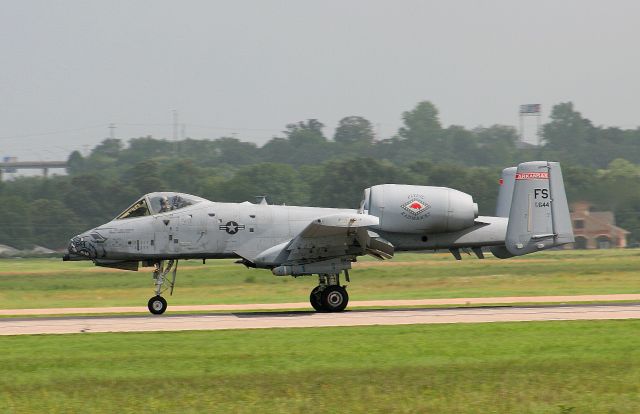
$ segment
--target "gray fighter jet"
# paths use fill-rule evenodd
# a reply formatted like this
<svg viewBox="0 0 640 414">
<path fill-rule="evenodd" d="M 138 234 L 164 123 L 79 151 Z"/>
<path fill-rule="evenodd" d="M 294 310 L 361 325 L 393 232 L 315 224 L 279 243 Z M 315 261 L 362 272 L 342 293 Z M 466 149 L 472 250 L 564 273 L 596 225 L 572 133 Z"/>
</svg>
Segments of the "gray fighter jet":
<svg viewBox="0 0 640 414">
<path fill-rule="evenodd" d="M 460 261 L 460 249 L 470 249 L 482 260 L 484 246 L 499 258 L 518 256 L 570 243 L 574 240 L 560 165 L 554 162 L 534 161 L 503 170 L 496 217 L 478 216 L 478 207 L 470 195 L 451 188 L 427 186 L 384 184 L 366 188 L 359 210 L 269 205 L 263 200 L 259 203 L 218 203 L 188 194 L 165 192 L 147 194 L 111 221 L 71 239 L 65 260 L 92 260 L 96 265 L 128 270 L 138 270 L 139 263 L 154 267 L 155 295 L 147 302 L 151 314 L 162 314 L 168 306 L 162 295 L 165 291 L 173 292 L 179 259 L 205 259 L 237 258 L 239 263 L 254 268 L 269 269 L 275 276 L 293 276 L 318 275 L 319 284 L 310 293 L 310 303 L 316 311 L 333 312 L 344 310 L 348 302 L 347 289 L 340 282 L 341 273 L 349 283 L 349 270 L 359 255 L 369 255 L 382 260 L 392 258 L 395 251 L 415 251 L 447 249 Z"/>
</svg>

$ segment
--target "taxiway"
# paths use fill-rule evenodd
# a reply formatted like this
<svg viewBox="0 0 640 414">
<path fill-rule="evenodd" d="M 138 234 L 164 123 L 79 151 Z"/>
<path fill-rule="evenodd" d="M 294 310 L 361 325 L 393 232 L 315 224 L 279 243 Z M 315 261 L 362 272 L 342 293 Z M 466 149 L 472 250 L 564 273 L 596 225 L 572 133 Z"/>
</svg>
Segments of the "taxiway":
<svg viewBox="0 0 640 414">
<path fill-rule="evenodd" d="M 49 334 L 58 334 L 104 332 L 132 332 L 242 329 L 320 327 L 382 325 L 506 322 L 569 320 L 640 319 L 640 304 L 610 304 L 608 305 L 558 305 L 428 309 L 353 310 L 340 313 L 318 313 L 309 311 L 258 312 L 175 315 L 167 314 L 160 316 L 78 316 L 26 318 L 10 318 L 0 319 L 0 335 Z"/>
</svg>

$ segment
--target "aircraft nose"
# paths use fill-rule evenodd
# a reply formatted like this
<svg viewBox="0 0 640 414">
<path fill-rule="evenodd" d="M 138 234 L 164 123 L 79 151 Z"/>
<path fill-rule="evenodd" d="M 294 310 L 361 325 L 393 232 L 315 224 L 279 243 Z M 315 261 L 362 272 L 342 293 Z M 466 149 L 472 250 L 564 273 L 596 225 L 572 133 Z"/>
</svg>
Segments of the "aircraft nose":
<svg viewBox="0 0 640 414">
<path fill-rule="evenodd" d="M 95 244 L 88 231 L 70 239 L 68 247 L 68 253 L 63 257 L 63 261 L 90 260 L 96 258 L 96 254 L 97 252 Z"/>
</svg>

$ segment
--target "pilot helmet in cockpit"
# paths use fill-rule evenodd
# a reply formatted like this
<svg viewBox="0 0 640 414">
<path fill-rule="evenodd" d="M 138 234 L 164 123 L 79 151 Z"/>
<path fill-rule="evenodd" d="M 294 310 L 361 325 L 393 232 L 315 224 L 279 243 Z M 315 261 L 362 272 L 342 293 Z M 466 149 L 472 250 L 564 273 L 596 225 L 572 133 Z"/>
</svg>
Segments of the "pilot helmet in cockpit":
<svg viewBox="0 0 640 414">
<path fill-rule="evenodd" d="M 168 198 L 165 194 L 160 200 L 160 212 L 165 212 L 171 210 L 171 206 L 169 202 Z"/>
</svg>

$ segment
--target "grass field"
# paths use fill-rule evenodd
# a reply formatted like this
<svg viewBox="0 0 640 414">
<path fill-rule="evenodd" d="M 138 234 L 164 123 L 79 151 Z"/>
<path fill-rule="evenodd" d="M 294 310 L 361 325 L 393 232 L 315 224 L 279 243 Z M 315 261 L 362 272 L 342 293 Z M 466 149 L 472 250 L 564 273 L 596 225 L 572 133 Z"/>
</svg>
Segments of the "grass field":
<svg viewBox="0 0 640 414">
<path fill-rule="evenodd" d="M 475 297 L 591 294 L 640 293 L 637 271 L 640 267 L 640 250 L 560 251 L 539 253 L 520 258 L 501 260 L 490 257 L 482 261 L 468 256 L 457 262 L 448 254 L 399 254 L 391 261 L 381 262 L 365 259 L 355 265 L 349 290 L 352 300 Z M 127 306 L 144 305 L 152 293 L 152 282 L 149 268 L 139 272 L 130 272 L 95 267 L 91 262 L 63 262 L 58 259 L 2 259 L 0 263 L 0 309 L 25 308 L 113 306 Z M 310 290 L 318 282 L 316 277 L 275 277 L 267 270 L 247 269 L 228 260 L 212 260 L 203 265 L 198 261 L 180 261 L 177 284 L 174 296 L 170 298 L 170 304 L 273 303 L 306 301 Z"/>
<path fill-rule="evenodd" d="M 218 412 L 233 413 L 623 413 L 640 413 L 640 321 L 628 321 L 511 323 L 403 326 L 127 334 L 77 334 L 73 335 L 2 337 L 0 341 L 0 413 L 44 412 L 49 413 L 134 413 L 147 412 L 190 413 Z"/>
</svg>

